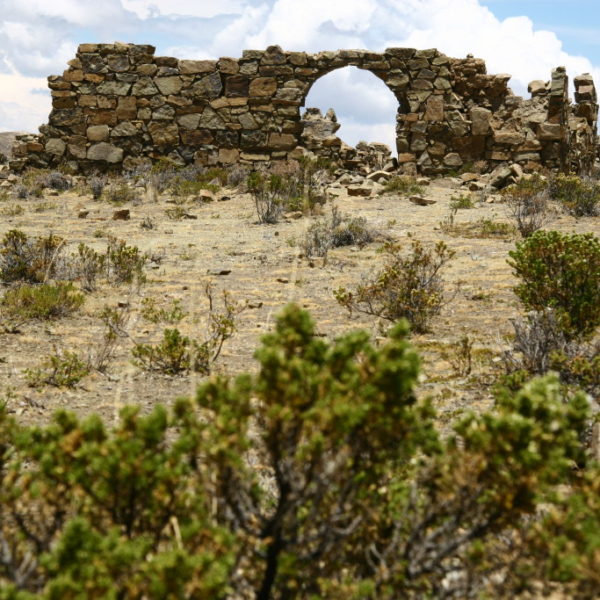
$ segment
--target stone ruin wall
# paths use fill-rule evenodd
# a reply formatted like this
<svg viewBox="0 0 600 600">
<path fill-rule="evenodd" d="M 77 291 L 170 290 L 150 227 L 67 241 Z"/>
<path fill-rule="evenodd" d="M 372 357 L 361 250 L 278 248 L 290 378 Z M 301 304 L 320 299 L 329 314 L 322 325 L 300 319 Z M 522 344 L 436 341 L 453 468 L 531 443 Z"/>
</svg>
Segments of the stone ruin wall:
<svg viewBox="0 0 600 600">
<path fill-rule="evenodd" d="M 519 162 L 527 171 L 544 167 L 580 173 L 589 171 L 597 156 L 597 95 L 591 75 L 575 77 L 575 105 L 568 98 L 568 79 L 563 67 L 555 69 L 549 82 L 537 81 L 530 83 L 531 100 L 514 96 L 507 86 L 509 75 L 487 75 L 484 61 L 470 56 L 464 59 L 449 58 L 436 50 L 392 48 L 380 53 L 352 49 L 321 53 L 285 52 L 276 45 L 264 51 L 246 50 L 241 59 L 189 60 L 155 56 L 152 45 L 112 44 L 82 44 L 63 75 L 48 77 L 53 106 L 48 124 L 40 126 L 40 135 L 21 136 L 14 149 L 11 167 L 16 171 L 27 166 L 52 167 L 61 164 L 73 172 L 130 169 L 148 161 L 166 157 L 180 164 L 227 165 L 239 162 L 251 164 L 279 161 L 300 156 L 304 124 L 299 113 L 313 84 L 326 73 L 349 65 L 370 71 L 385 83 L 399 101 L 396 128 L 399 167 L 405 173 L 435 174 L 458 170 L 467 164 L 482 161 L 488 170 L 504 162 Z M 340 159 L 341 144 L 333 135 L 314 151 Z M 351 162 L 352 155 L 346 146 L 344 159 Z"/>
</svg>

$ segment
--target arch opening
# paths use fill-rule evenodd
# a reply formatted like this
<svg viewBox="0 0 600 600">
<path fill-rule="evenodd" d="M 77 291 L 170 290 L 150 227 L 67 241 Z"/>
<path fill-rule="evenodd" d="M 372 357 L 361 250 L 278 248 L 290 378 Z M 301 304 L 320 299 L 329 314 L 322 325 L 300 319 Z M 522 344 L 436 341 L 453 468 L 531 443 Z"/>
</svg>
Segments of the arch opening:
<svg viewBox="0 0 600 600">
<path fill-rule="evenodd" d="M 388 146 L 393 156 L 397 156 L 397 115 L 403 111 L 398 99 L 384 81 L 371 71 L 353 66 L 345 66 L 330 71 L 318 77 L 311 86 L 304 100 L 301 116 L 306 129 L 312 126 L 310 121 L 319 121 L 319 114 L 312 109 L 318 109 L 323 118 L 319 126 L 327 134 L 335 135 L 354 148 L 361 141 L 369 143 L 382 143 Z"/>
</svg>

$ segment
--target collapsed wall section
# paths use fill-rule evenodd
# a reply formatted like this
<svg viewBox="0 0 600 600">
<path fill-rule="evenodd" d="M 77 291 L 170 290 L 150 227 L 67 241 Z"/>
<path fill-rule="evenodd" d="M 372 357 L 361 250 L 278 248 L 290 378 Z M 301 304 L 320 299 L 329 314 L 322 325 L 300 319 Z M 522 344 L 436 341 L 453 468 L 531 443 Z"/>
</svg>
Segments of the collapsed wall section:
<svg viewBox="0 0 600 600">
<path fill-rule="evenodd" d="M 577 104 L 571 105 L 567 92 L 567 78 L 563 68 L 554 71 L 551 83 L 535 82 L 531 101 L 514 96 L 508 87 L 509 75 L 488 75 L 483 61 L 470 56 L 465 59 L 452 59 L 436 51 L 394 48 L 379 54 L 359 49 L 317 53 L 287 52 L 274 45 L 263 51 L 246 50 L 240 59 L 188 60 L 155 56 L 152 45 L 114 44 L 82 44 L 63 75 L 48 77 L 53 103 L 48 124 L 41 126 L 39 136 L 22 136 L 15 148 L 12 167 L 64 165 L 73 172 L 131 169 L 145 162 L 166 158 L 180 164 L 225 165 L 238 162 L 265 163 L 297 157 L 301 154 L 303 124 L 300 111 L 315 80 L 336 69 L 352 65 L 370 71 L 387 85 L 399 102 L 396 127 L 398 160 L 403 171 L 431 174 L 457 170 L 479 160 L 488 168 L 512 160 L 532 169 L 544 166 L 579 172 L 590 168 L 596 157 L 598 104 L 592 79 L 588 74 L 575 79 Z"/>
</svg>

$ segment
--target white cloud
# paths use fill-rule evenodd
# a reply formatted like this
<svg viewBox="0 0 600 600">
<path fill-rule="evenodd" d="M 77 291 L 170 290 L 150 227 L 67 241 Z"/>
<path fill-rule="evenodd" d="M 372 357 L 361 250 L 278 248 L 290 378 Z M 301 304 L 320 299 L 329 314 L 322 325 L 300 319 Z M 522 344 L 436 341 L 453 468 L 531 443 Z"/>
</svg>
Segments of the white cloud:
<svg viewBox="0 0 600 600">
<path fill-rule="evenodd" d="M 35 114 L 36 125 L 46 120 L 47 114 L 39 112 L 45 100 L 30 94 L 31 78 L 61 72 L 74 54 L 76 43 L 86 41 L 137 41 L 157 45 L 158 53 L 190 58 L 239 56 L 244 49 L 261 48 L 277 43 L 285 49 L 315 51 L 342 48 L 367 48 L 378 52 L 389 46 L 436 47 L 450 56 L 460 57 L 471 53 L 486 60 L 489 72 L 507 72 L 513 75 L 511 85 L 521 94 L 531 79 L 549 79 L 552 67 L 565 65 L 571 77 L 586 71 L 592 72 L 600 85 L 600 69 L 586 58 L 566 53 L 558 36 L 554 32 L 535 30 L 530 19 L 523 17 L 500 20 L 475 0 L 101 0 L 0 0 L 0 10 L 5 19 L 0 24 L 0 68 L 15 78 L 11 87 L 1 90 L 0 128 L 22 124 L 19 128 L 30 128 Z M 342 76 L 324 87 L 338 113 L 354 120 L 353 128 L 374 127 L 382 122 L 378 116 L 390 100 L 369 83 L 361 82 L 353 76 Z M 352 96 L 362 99 L 357 108 L 345 107 L 345 99 Z M 13 83 L 20 77 L 24 78 L 22 87 Z"/>
<path fill-rule="evenodd" d="M 204 18 L 211 18 L 220 15 L 230 13 L 240 13 L 245 5 L 244 0 L 180 0 L 176 2 L 172 0 L 122 0 L 124 8 L 136 14 L 139 18 L 144 19 L 168 15 L 189 16 Z"/>
<path fill-rule="evenodd" d="M 0 130 L 7 131 L 36 131 L 38 126 L 46 121 L 51 105 L 49 93 L 45 92 L 47 85 L 45 79 L 25 77 L 12 74 L 0 74 Z"/>
</svg>

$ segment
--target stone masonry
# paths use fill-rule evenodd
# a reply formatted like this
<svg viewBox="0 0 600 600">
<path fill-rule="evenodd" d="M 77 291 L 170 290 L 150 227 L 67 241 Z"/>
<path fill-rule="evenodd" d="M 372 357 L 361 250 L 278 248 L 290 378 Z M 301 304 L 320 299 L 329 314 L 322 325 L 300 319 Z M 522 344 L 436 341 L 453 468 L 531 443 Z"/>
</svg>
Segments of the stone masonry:
<svg viewBox="0 0 600 600">
<path fill-rule="evenodd" d="M 112 44 L 82 44 L 63 75 L 48 77 L 53 106 L 48 123 L 40 127 L 40 135 L 21 136 L 15 148 L 11 168 L 65 166 L 73 172 L 128 169 L 165 157 L 179 164 L 218 165 L 274 162 L 296 157 L 301 152 L 303 125 L 300 110 L 314 82 L 335 69 L 352 66 L 370 71 L 385 83 L 398 101 L 396 150 L 402 172 L 432 174 L 459 170 L 479 160 L 489 169 L 506 162 L 518 162 L 528 171 L 542 167 L 587 173 L 597 157 L 597 95 L 591 75 L 575 77 L 575 104 L 569 101 L 565 68 L 554 69 L 550 82 L 535 81 L 530 84 L 531 100 L 513 95 L 507 85 L 509 75 L 487 75 L 484 61 L 470 56 L 463 59 L 450 58 L 433 49 L 389 48 L 381 54 L 357 49 L 317 53 L 287 52 L 274 45 L 263 51 L 247 50 L 240 59 L 190 60 L 155 56 L 152 45 Z"/>
</svg>

